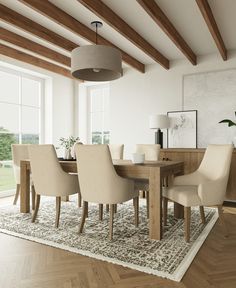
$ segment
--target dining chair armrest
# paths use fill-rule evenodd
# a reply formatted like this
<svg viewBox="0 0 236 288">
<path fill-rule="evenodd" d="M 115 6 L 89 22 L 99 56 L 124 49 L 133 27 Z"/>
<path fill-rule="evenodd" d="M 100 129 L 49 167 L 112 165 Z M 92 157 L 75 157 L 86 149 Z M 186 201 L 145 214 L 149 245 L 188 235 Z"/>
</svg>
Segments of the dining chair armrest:
<svg viewBox="0 0 236 288">
<path fill-rule="evenodd" d="M 177 186 L 190 185 L 199 185 L 201 182 L 205 180 L 205 178 L 202 174 L 197 171 L 195 171 L 195 172 L 188 174 L 175 177 L 173 181 L 173 185 Z"/>
<path fill-rule="evenodd" d="M 215 180 L 211 180 L 205 181 L 199 184 L 198 187 L 198 194 L 201 199 L 203 205 L 218 205 L 223 203 L 225 196 L 227 186 L 227 182 L 225 177 L 222 177 Z"/>
</svg>

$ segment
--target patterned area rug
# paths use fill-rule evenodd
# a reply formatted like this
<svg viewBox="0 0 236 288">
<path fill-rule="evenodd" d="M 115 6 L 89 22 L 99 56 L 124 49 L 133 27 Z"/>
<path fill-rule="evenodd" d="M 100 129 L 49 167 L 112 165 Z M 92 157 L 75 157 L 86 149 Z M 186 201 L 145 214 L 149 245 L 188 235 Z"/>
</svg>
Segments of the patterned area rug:
<svg viewBox="0 0 236 288">
<path fill-rule="evenodd" d="M 115 216 L 114 225 L 114 234 L 112 242 L 108 240 L 109 224 L 108 226 L 109 217 L 108 213 L 104 212 L 104 219 L 101 223 L 98 219 L 98 205 L 89 205 L 89 216 L 85 223 L 85 229 L 83 234 L 78 235 L 78 227 L 82 208 L 78 210 L 75 197 L 69 202 L 62 202 L 60 225 L 58 229 L 54 228 L 55 210 L 55 201 L 51 198 L 43 197 L 42 201 L 37 219 L 35 223 L 31 223 L 31 214 L 19 214 L 19 207 L 13 206 L 0 207 L 0 231 L 12 235 L 40 243 L 67 250 L 98 259 L 103 260 L 148 273 L 178 281 L 180 281 L 198 251 L 218 218 L 218 215 L 215 209 L 205 208 L 206 220 L 206 224 L 202 226 L 199 214 L 198 209 L 193 209 L 192 213 L 191 230 L 191 241 L 189 245 L 184 241 L 183 220 L 178 220 L 173 217 L 173 207 L 170 207 L 168 213 L 168 225 L 164 227 L 164 239 L 160 241 L 150 240 L 148 236 L 148 222 L 146 216 L 146 208 L 145 201 L 140 200 L 140 224 L 138 228 L 133 225 L 134 219 L 133 202 L 118 205 L 118 211 Z"/>
</svg>

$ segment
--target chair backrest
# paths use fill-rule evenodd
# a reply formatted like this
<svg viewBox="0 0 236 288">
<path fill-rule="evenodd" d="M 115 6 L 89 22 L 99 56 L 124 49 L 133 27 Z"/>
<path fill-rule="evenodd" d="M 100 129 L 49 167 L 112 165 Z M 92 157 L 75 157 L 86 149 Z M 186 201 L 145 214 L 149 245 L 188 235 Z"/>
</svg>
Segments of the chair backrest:
<svg viewBox="0 0 236 288">
<path fill-rule="evenodd" d="M 136 153 L 140 153 L 145 154 L 145 160 L 150 161 L 158 161 L 159 159 L 160 150 L 161 146 L 158 144 L 137 144 L 136 147 Z"/>
<path fill-rule="evenodd" d="M 57 154 L 53 145 L 29 145 L 28 147 L 32 176 L 34 183 L 35 189 L 37 194 L 41 195 L 54 196 L 63 196 L 61 192 L 63 189 L 63 185 L 65 185 L 64 180 L 65 172 L 63 171 L 57 158 Z"/>
<path fill-rule="evenodd" d="M 108 145 L 110 150 L 112 160 L 113 159 L 118 160 L 123 159 L 124 148 L 124 144 L 110 144 Z"/>
<path fill-rule="evenodd" d="M 199 172 L 208 178 L 212 180 L 215 180 L 219 178 L 224 178 L 224 177 L 228 180 L 229 173 L 232 155 L 233 149 L 233 144 L 229 144 L 221 145 L 212 144 L 207 147 L 203 159 L 198 169 Z"/>
<path fill-rule="evenodd" d="M 108 145 L 76 145 L 75 147 L 78 170 L 78 174 L 80 186 L 81 195 L 84 201 L 98 203 L 109 204 L 113 204 L 122 202 L 122 199 L 126 199 L 127 192 L 121 187 L 124 183 L 130 181 L 125 179 L 118 176 L 113 165 L 110 151 Z"/>
<path fill-rule="evenodd" d="M 11 146 L 12 150 L 12 154 L 13 164 L 16 166 L 20 167 L 20 161 L 25 159 L 29 159 L 28 146 L 30 145 L 26 144 L 12 144 Z"/>
<path fill-rule="evenodd" d="M 20 161 L 25 159 L 29 159 L 28 146 L 30 145 L 26 144 L 12 144 L 11 147 L 12 151 L 13 167 L 14 175 L 16 184 L 20 184 Z"/>
</svg>

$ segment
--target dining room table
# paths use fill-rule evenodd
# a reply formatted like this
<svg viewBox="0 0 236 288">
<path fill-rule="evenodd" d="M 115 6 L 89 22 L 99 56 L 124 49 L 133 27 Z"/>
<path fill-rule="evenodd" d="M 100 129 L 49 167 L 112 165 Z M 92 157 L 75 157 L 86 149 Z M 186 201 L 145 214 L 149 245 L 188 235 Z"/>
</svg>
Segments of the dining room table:
<svg viewBox="0 0 236 288">
<path fill-rule="evenodd" d="M 149 235 L 150 239 L 161 240 L 163 235 L 162 214 L 162 197 L 163 181 L 169 177 L 175 175 L 182 175 L 184 172 L 184 162 L 180 161 L 146 161 L 141 164 L 134 164 L 129 160 L 113 160 L 113 164 L 116 171 L 119 176 L 140 181 L 146 181 L 149 185 Z M 20 208 L 21 213 L 30 213 L 30 162 L 29 158 L 24 160 L 21 160 L 20 167 Z M 60 165 L 65 172 L 72 173 L 78 173 L 77 165 L 76 161 L 71 161 L 59 160 Z M 182 217 L 182 207 L 175 203 L 175 215 L 178 219 Z M 45 169 L 47 169 L 47 163 L 45 163 Z M 37 192 L 37 186 L 36 188 L 36 194 Z"/>
</svg>

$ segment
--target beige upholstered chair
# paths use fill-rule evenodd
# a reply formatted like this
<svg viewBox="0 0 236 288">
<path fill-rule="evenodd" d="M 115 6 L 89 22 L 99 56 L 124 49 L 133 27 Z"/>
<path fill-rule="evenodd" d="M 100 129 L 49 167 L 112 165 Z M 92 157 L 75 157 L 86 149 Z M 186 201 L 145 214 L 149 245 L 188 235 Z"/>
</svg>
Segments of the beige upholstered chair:
<svg viewBox="0 0 236 288">
<path fill-rule="evenodd" d="M 145 160 L 148 161 L 158 161 L 159 159 L 160 150 L 161 146 L 158 144 L 137 144 L 136 147 L 136 153 L 145 154 Z M 137 189 L 138 189 L 144 193 L 145 193 L 146 190 L 147 211 L 147 216 L 149 219 L 149 185 L 147 182 L 141 181 L 136 181 L 136 184 L 135 182 Z M 144 195 L 143 196 L 144 198 Z"/>
<path fill-rule="evenodd" d="M 217 206 L 221 222 L 224 224 L 222 206 L 226 191 L 229 174 L 231 159 L 234 145 L 228 144 L 226 145 L 209 145 L 206 150 L 204 157 L 198 169 L 194 172 L 190 174 L 181 176 L 174 178 L 173 185 L 163 190 L 164 202 L 164 224 L 166 224 L 168 199 L 178 203 L 184 206 L 185 230 L 185 239 L 188 243 L 190 240 L 190 228 L 191 206 L 200 206 L 201 217 L 204 224 L 205 220 L 203 206 Z"/>
<path fill-rule="evenodd" d="M 113 227 L 114 205 L 134 198 L 135 206 L 135 225 L 138 226 L 138 191 L 134 189 L 134 181 L 123 178 L 118 176 L 113 165 L 111 156 L 108 145 L 76 145 L 75 147 L 77 163 L 79 171 L 78 175 L 83 203 L 83 213 L 79 230 L 80 233 L 82 233 L 85 220 L 88 210 L 88 202 L 91 202 L 101 204 L 110 204 L 110 227 L 109 238 L 112 239 L 113 231 Z"/>
<path fill-rule="evenodd" d="M 59 223 L 61 201 L 61 197 L 66 196 L 77 193 L 80 193 L 79 189 L 78 176 L 76 175 L 71 175 L 65 172 L 61 167 L 58 161 L 55 149 L 53 145 L 29 145 L 29 155 L 31 167 L 32 175 L 33 176 L 36 193 L 36 205 L 34 213 L 32 218 L 32 222 L 34 222 L 37 216 L 38 211 L 40 202 L 40 195 L 48 196 L 52 196 L 56 197 L 56 219 L 55 226 L 58 227 Z"/>
<path fill-rule="evenodd" d="M 17 186 L 16 189 L 16 193 L 14 199 L 13 204 L 16 205 L 20 192 L 20 161 L 25 159 L 29 159 L 28 146 L 28 144 L 12 144 L 11 148 L 12 150 L 13 168 L 15 180 Z M 31 180 L 30 184 L 31 184 L 32 209 L 34 210 L 35 208 L 35 191 L 32 179 Z"/>
<path fill-rule="evenodd" d="M 110 150 L 111 156 L 112 159 L 117 160 L 123 159 L 124 148 L 124 144 L 110 144 L 108 145 Z"/>
</svg>

